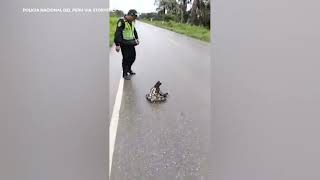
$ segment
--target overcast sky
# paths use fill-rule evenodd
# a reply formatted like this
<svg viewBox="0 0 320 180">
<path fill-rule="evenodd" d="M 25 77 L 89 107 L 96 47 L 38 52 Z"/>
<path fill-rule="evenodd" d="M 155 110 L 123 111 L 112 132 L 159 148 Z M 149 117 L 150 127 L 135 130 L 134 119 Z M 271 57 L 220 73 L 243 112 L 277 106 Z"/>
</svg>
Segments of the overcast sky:
<svg viewBox="0 0 320 180">
<path fill-rule="evenodd" d="M 117 9 L 124 11 L 124 13 L 127 13 L 129 9 L 135 9 L 139 12 L 137 13 L 153 12 L 157 9 L 156 8 L 154 5 L 154 0 L 110 0 L 109 8 L 110 10 Z"/>
<path fill-rule="evenodd" d="M 109 3 L 109 8 L 110 10 L 117 9 L 124 11 L 124 13 L 127 13 L 129 9 L 135 9 L 139 12 L 137 13 L 155 12 L 156 11 L 156 7 L 154 4 L 155 0 L 110 0 Z M 191 8 L 191 4 L 188 4 L 188 8 L 186 9 L 190 9 Z"/>
</svg>

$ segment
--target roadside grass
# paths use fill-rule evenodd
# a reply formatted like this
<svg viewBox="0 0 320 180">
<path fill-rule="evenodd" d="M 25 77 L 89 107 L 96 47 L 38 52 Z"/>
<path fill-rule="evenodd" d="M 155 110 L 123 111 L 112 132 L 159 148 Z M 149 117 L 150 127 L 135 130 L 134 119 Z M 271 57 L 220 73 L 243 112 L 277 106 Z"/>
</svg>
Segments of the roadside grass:
<svg viewBox="0 0 320 180">
<path fill-rule="evenodd" d="M 195 26 L 187 24 L 178 23 L 173 21 L 166 22 L 158 21 L 151 21 L 143 19 L 144 20 L 140 20 L 140 21 L 157 26 L 172 31 L 194 38 L 198 39 L 203 41 L 210 42 L 210 29 L 200 26 Z"/>
<path fill-rule="evenodd" d="M 114 35 L 116 28 L 117 24 L 116 24 L 118 20 L 118 17 L 110 16 L 110 23 L 109 38 L 109 46 L 110 48 L 113 44 L 114 39 Z"/>
</svg>

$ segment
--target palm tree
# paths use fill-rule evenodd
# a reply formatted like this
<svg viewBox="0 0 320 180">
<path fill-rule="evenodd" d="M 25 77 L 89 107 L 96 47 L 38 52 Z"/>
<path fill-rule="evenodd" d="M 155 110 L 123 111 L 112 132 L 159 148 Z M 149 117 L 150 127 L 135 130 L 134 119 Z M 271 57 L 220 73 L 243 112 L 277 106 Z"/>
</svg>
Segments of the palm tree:
<svg viewBox="0 0 320 180">
<path fill-rule="evenodd" d="M 187 8 L 187 4 L 191 3 L 192 0 L 178 0 L 179 4 L 180 14 L 180 22 L 182 23 L 186 22 L 186 21 L 185 17 Z"/>
<path fill-rule="evenodd" d="M 200 7 L 200 0 L 193 0 L 191 11 L 191 24 L 196 25 L 194 24 L 198 24 L 198 20 L 199 16 L 198 18 L 199 15 L 198 15 Z"/>
<path fill-rule="evenodd" d="M 166 14 L 176 14 L 177 10 L 177 4 L 176 0 L 155 0 L 155 5 L 158 6 L 157 10 L 159 13 Z"/>
</svg>

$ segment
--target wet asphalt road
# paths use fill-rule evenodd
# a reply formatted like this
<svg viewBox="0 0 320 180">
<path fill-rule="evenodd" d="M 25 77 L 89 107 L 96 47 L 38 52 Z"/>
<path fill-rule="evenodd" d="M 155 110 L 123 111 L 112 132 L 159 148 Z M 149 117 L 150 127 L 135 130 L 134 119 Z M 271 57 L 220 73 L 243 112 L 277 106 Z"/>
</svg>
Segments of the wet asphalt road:
<svg viewBox="0 0 320 180">
<path fill-rule="evenodd" d="M 191 180 L 202 180 L 207 179 L 208 163 L 208 158 L 210 114 L 210 57 L 209 44 L 175 33 L 137 21 L 136 27 L 139 35 L 140 45 L 136 47 L 137 57 L 133 69 L 137 74 L 129 81 L 124 81 L 123 94 L 121 105 L 120 115 L 111 172 L 111 180 L 171 180 L 176 179 Z M 116 53 L 113 47 L 110 53 L 110 113 L 112 111 L 121 75 L 121 53 Z M 151 104 L 146 101 L 145 96 L 158 79 L 163 83 L 161 89 L 170 95 L 167 102 L 162 104 Z"/>
</svg>

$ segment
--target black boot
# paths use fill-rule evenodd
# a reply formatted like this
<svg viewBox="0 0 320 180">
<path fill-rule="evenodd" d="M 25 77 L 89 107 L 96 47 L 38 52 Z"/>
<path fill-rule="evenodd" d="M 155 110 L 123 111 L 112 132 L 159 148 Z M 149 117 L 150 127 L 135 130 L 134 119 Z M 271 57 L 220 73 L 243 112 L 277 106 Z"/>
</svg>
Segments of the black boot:
<svg viewBox="0 0 320 180">
<path fill-rule="evenodd" d="M 126 73 L 123 73 L 123 78 L 126 80 L 131 80 L 130 76 Z"/>
<path fill-rule="evenodd" d="M 129 72 L 130 75 L 135 75 L 136 73 L 131 70 Z"/>
</svg>

